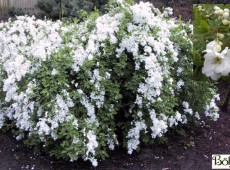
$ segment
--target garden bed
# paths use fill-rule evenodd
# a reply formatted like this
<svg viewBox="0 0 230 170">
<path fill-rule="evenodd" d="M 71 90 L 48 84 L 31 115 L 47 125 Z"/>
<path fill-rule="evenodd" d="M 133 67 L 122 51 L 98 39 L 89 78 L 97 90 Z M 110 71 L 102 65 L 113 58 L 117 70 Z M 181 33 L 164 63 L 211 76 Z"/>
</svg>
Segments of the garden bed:
<svg viewBox="0 0 230 170">
<path fill-rule="evenodd" d="M 229 113 L 220 112 L 220 118 L 215 122 L 208 122 L 205 120 L 206 123 L 202 125 L 204 127 L 200 129 L 200 126 L 190 125 L 184 129 L 186 131 L 182 136 L 175 132 L 168 132 L 169 140 L 163 144 L 157 143 L 148 147 L 142 146 L 141 152 L 130 155 L 127 154 L 127 150 L 119 149 L 110 152 L 110 158 L 108 158 L 104 161 L 99 161 L 97 168 L 92 167 L 91 163 L 80 160 L 73 163 L 53 159 L 44 154 L 36 155 L 33 151 L 14 139 L 11 134 L 5 134 L 1 133 L 0 138 L 0 153 L 1 159 L 0 164 L 3 169 L 55 169 L 130 169 L 162 169 L 166 170 L 173 169 L 211 169 L 211 154 L 219 153 L 222 154 L 230 154 L 230 126 L 228 123 L 230 119 Z M 187 21 L 191 19 L 192 11 L 192 1 L 188 3 L 180 5 L 171 4 L 175 11 L 174 16 L 182 15 L 183 19 Z M 224 96 L 226 92 L 224 85 L 220 84 L 220 88 L 221 96 Z M 160 1 L 156 1 L 156 6 L 160 7 L 164 5 Z"/>
</svg>

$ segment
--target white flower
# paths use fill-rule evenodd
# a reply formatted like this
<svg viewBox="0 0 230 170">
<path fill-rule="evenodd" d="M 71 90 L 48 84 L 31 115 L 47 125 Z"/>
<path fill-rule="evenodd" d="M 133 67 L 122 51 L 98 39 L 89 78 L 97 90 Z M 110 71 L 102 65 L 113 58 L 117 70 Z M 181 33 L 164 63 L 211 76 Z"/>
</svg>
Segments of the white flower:
<svg viewBox="0 0 230 170">
<path fill-rule="evenodd" d="M 173 14 L 173 9 L 169 7 L 165 8 L 165 10 L 163 12 L 164 16 L 167 17 L 168 17 L 168 16 Z"/>
<path fill-rule="evenodd" d="M 180 79 L 177 83 L 177 89 L 181 89 L 182 86 L 184 86 L 184 81 Z"/>
<path fill-rule="evenodd" d="M 206 105 L 205 110 L 205 116 L 209 117 L 215 121 L 219 118 L 219 114 L 218 113 L 219 109 L 218 106 L 216 106 L 215 100 L 218 100 L 218 95 L 214 95 L 214 96 L 210 103 Z"/>
<path fill-rule="evenodd" d="M 175 117 L 177 121 L 182 121 L 181 115 L 177 110 Z"/>
<path fill-rule="evenodd" d="M 118 3 L 123 3 L 123 0 L 117 0 Z"/>
<path fill-rule="evenodd" d="M 135 123 L 135 127 L 129 130 L 127 137 L 129 139 L 128 142 L 128 146 L 127 144 L 128 149 L 128 153 L 131 154 L 132 154 L 132 153 L 134 149 L 135 151 L 140 143 L 140 139 L 139 141 L 140 136 L 140 132 L 143 130 L 146 130 L 147 127 L 144 121 L 136 121 Z"/>
<path fill-rule="evenodd" d="M 117 138 L 116 134 L 110 135 L 108 133 L 107 138 L 107 144 L 110 150 L 114 150 L 116 144 L 117 146 L 119 144 Z M 108 129 L 109 132 L 111 129 Z"/>
<path fill-rule="evenodd" d="M 182 106 L 183 104 L 184 110 L 185 113 L 189 113 L 191 116 L 193 113 L 193 111 L 190 107 L 188 102 L 184 101 L 183 100 Z"/>
<path fill-rule="evenodd" d="M 87 134 L 88 143 L 86 144 L 87 148 L 86 155 L 88 156 L 91 152 L 94 156 L 95 154 L 95 150 L 98 146 L 98 143 L 96 139 L 96 135 L 95 135 L 94 131 L 90 130 Z"/>
<path fill-rule="evenodd" d="M 217 80 L 218 79 L 222 76 L 227 76 L 230 72 L 230 66 L 229 68 L 230 62 L 230 50 L 226 47 L 221 53 L 217 52 L 215 48 L 215 43 L 217 42 L 212 42 L 207 45 L 207 49 L 205 51 L 207 52 L 204 56 L 205 59 L 203 68 L 202 69 L 202 73 L 206 75 L 207 77 L 211 77 L 213 80 Z"/>
<path fill-rule="evenodd" d="M 94 167 L 95 167 L 99 164 L 98 163 L 97 159 L 90 159 L 91 162 Z"/>
<path fill-rule="evenodd" d="M 183 71 L 184 70 L 180 67 L 178 67 L 177 71 L 177 75 L 180 75 Z"/>
<path fill-rule="evenodd" d="M 57 75 L 58 73 L 59 72 L 55 69 L 53 69 L 51 73 L 51 75 Z"/>
</svg>

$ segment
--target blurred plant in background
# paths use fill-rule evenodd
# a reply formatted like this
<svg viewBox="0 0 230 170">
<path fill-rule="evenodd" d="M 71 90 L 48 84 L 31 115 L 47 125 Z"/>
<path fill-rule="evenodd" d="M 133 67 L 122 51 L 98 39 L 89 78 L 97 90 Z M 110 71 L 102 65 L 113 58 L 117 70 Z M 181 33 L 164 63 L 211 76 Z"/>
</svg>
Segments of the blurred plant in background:
<svg viewBox="0 0 230 170">
<path fill-rule="evenodd" d="M 95 7 L 100 10 L 103 10 L 105 6 L 108 2 L 110 0 L 39 0 L 37 5 L 40 9 L 44 11 L 46 16 L 52 19 L 59 19 L 64 17 L 73 18 L 77 17 L 75 18 L 83 19 L 86 15 L 85 13 L 92 11 L 96 8 Z"/>
</svg>

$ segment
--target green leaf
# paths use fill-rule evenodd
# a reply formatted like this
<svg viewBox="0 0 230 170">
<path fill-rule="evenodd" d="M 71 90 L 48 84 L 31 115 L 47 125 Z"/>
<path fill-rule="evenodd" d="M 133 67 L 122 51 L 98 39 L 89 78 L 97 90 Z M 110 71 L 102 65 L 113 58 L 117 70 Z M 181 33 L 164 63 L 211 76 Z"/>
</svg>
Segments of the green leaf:
<svg viewBox="0 0 230 170">
<path fill-rule="evenodd" d="M 200 25 L 203 29 L 208 30 L 210 29 L 208 24 L 205 20 L 201 20 L 200 23 Z"/>
<path fill-rule="evenodd" d="M 193 10 L 194 14 L 194 22 L 198 24 L 200 24 L 201 18 L 199 12 L 196 7 L 195 5 L 193 6 L 194 12 Z"/>
<path fill-rule="evenodd" d="M 197 66 L 203 66 L 203 62 L 201 58 L 201 55 L 196 51 L 195 50 L 193 54 L 194 56 L 194 65 Z"/>
</svg>

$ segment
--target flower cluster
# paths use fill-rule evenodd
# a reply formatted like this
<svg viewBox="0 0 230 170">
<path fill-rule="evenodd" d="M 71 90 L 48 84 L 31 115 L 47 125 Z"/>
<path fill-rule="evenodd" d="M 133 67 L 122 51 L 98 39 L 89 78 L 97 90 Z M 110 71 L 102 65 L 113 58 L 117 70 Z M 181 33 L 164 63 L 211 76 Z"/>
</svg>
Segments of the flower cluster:
<svg viewBox="0 0 230 170">
<path fill-rule="evenodd" d="M 192 71 L 192 46 L 190 34 L 192 30 L 192 26 L 167 18 L 173 11 L 168 8 L 161 12 L 149 3 L 142 3 L 131 6 L 120 0 L 120 5 L 103 16 L 94 13 L 85 21 L 79 24 L 66 24 L 59 22 L 44 21 L 38 20 L 33 17 L 18 17 L 16 21 L 10 21 L 0 25 L 0 54 L 0 95 L 0 127 L 4 128 L 5 120 L 17 128 L 17 140 L 24 139 L 28 145 L 37 147 L 42 146 L 45 151 L 51 155 L 73 161 L 79 158 L 91 161 L 93 166 L 97 166 L 97 158 L 104 158 L 109 150 L 114 150 L 117 145 L 122 144 L 126 146 L 129 154 L 138 149 L 141 143 L 163 136 L 169 129 L 181 123 L 183 124 L 189 121 L 191 117 L 199 118 L 200 108 L 205 108 L 207 116 L 215 120 L 218 116 L 212 84 L 195 83 L 191 81 Z M 198 92 L 195 100 L 194 93 L 197 89 L 203 89 L 202 93 Z"/>
<path fill-rule="evenodd" d="M 219 95 L 214 95 L 213 99 L 211 100 L 210 104 L 207 104 L 205 110 L 205 115 L 211 117 L 212 117 L 213 120 L 217 120 L 219 118 L 219 114 L 218 113 L 219 109 L 216 105 L 215 101 L 218 100 L 220 100 Z"/>
<path fill-rule="evenodd" d="M 214 14 L 218 15 L 220 19 L 221 19 L 223 24 L 226 25 L 230 25 L 230 24 L 229 9 L 227 8 L 221 9 L 220 7 L 216 6 L 214 8 Z"/>
<path fill-rule="evenodd" d="M 227 8 L 222 9 L 218 6 L 214 6 L 214 14 L 218 16 L 219 19 L 221 19 L 223 24 L 225 25 L 229 25 L 230 23 L 229 18 L 230 20 L 229 15 L 230 17 L 229 13 L 229 9 Z M 203 12 L 206 10 L 200 5 L 197 7 L 199 11 Z M 209 17 L 210 13 L 209 15 L 206 16 Z"/>
</svg>

